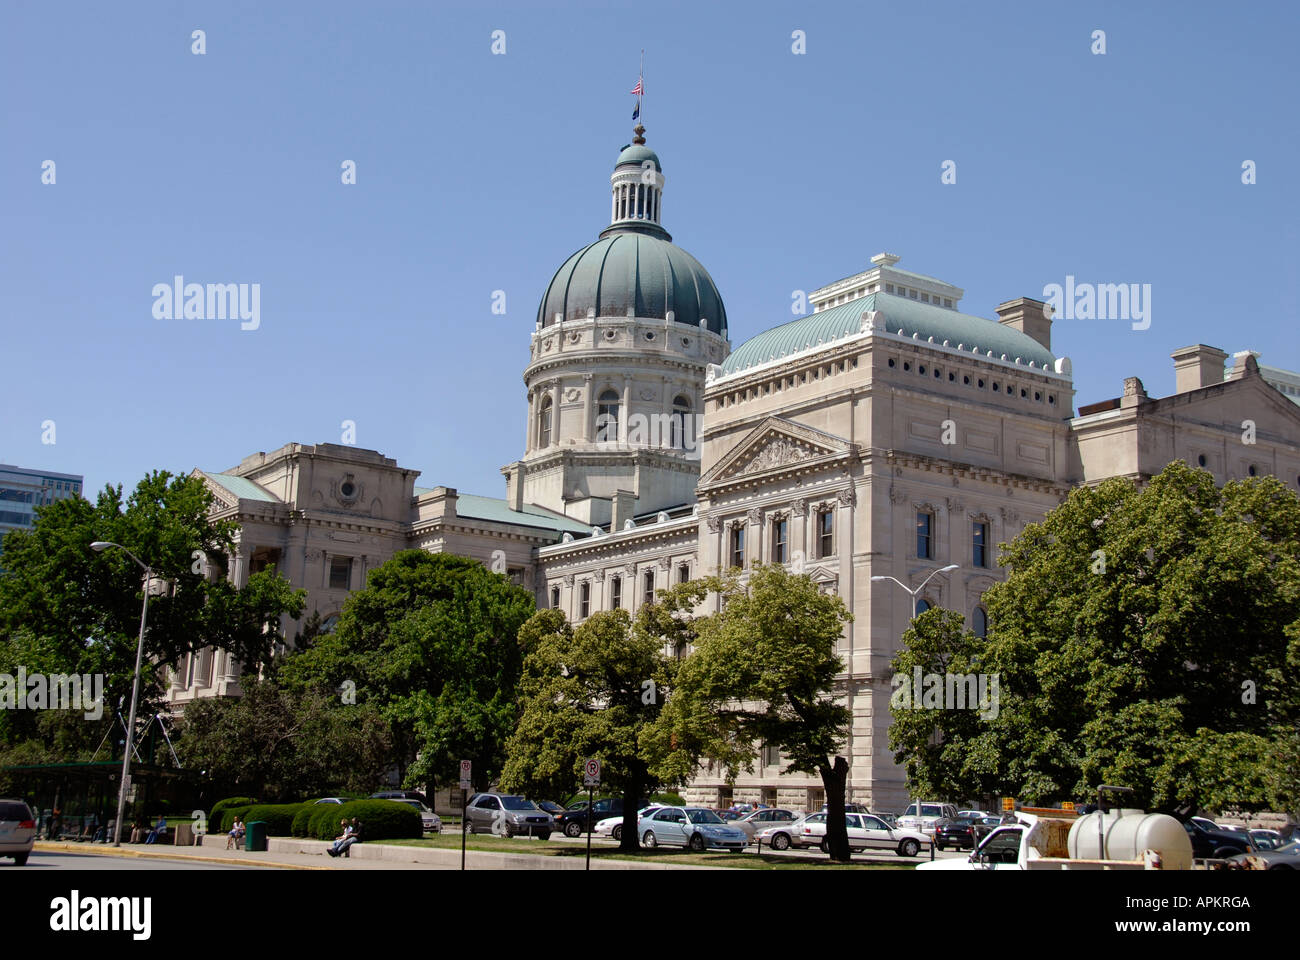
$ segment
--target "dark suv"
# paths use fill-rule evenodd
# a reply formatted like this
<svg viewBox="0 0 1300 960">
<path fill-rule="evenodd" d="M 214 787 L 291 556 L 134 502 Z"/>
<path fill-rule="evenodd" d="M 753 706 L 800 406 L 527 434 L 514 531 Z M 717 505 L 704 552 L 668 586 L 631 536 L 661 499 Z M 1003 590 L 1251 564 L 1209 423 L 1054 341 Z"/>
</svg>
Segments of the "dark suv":
<svg viewBox="0 0 1300 960">
<path fill-rule="evenodd" d="M 1194 819 L 1183 820 L 1183 826 L 1191 840 L 1194 859 L 1224 859 L 1239 854 L 1257 852 L 1255 845 L 1248 834 L 1208 827 Z"/>
<path fill-rule="evenodd" d="M 622 797 L 596 799 L 589 810 L 587 801 L 583 800 L 570 805 L 564 812 L 556 817 L 556 827 L 570 838 L 578 838 L 584 831 L 590 832 L 599 821 L 612 817 L 621 816 L 625 810 Z M 650 803 L 644 799 L 638 805 L 639 810 Z"/>
</svg>

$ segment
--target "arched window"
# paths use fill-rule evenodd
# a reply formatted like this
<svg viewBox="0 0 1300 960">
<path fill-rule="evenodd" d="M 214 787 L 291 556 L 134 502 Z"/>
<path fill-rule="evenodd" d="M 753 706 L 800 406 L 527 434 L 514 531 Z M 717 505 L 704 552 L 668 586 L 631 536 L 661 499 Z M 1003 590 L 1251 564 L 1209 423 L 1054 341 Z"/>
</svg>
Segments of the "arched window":
<svg viewBox="0 0 1300 960">
<path fill-rule="evenodd" d="M 669 446 L 675 449 L 686 449 L 688 443 L 693 443 L 694 438 L 687 435 L 687 419 L 691 411 L 691 403 L 689 399 L 681 394 L 673 399 L 673 411 L 671 416 Z"/>
<path fill-rule="evenodd" d="M 974 635 L 981 638 L 987 637 L 987 614 L 983 607 L 978 606 L 974 608 L 972 619 L 972 626 Z"/>
<path fill-rule="evenodd" d="M 931 608 L 931 604 L 923 598 L 919 598 L 916 602 L 915 612 L 915 616 L 919 616 Z"/>
<path fill-rule="evenodd" d="M 538 448 L 544 448 L 551 444 L 553 416 L 553 401 L 549 394 L 542 399 L 538 416 Z"/>
<path fill-rule="evenodd" d="M 619 396 L 613 389 L 602 392 L 598 399 L 598 405 L 596 427 L 596 440 L 600 442 L 619 440 L 619 427 L 620 405 Z"/>
</svg>

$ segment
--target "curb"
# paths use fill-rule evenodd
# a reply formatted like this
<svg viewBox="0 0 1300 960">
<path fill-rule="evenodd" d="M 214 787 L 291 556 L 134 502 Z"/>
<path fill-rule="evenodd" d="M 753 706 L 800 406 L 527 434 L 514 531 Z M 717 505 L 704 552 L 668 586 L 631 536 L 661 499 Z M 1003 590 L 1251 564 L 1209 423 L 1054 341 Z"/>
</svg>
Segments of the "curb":
<svg viewBox="0 0 1300 960">
<path fill-rule="evenodd" d="M 110 846 L 104 849 L 94 849 L 85 845 L 53 842 L 37 842 L 33 849 L 49 852 L 70 852 L 96 856 L 158 859 L 243 866 L 252 866 L 292 870 L 329 870 L 326 866 L 303 865 L 269 861 L 249 860 L 224 857 L 171 853 L 159 853 L 115 848 Z"/>
</svg>

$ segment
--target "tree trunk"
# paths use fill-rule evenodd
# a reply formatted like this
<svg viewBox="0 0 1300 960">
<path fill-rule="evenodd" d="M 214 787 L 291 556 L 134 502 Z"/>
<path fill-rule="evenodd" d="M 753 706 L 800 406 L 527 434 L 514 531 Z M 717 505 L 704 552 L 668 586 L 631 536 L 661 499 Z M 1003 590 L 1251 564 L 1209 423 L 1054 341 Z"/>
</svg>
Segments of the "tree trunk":
<svg viewBox="0 0 1300 960">
<path fill-rule="evenodd" d="M 842 756 L 836 756 L 833 766 L 828 762 L 821 765 L 819 769 L 824 786 L 827 806 L 826 837 L 831 861 L 847 862 L 851 859 L 847 833 L 845 814 L 845 799 L 848 764 Z"/>
<path fill-rule="evenodd" d="M 640 848 L 640 839 L 637 828 L 638 814 L 637 806 L 641 793 L 641 787 L 638 783 L 629 788 L 625 788 L 623 795 L 623 815 L 622 832 L 619 844 L 619 852 L 637 852 Z"/>
</svg>

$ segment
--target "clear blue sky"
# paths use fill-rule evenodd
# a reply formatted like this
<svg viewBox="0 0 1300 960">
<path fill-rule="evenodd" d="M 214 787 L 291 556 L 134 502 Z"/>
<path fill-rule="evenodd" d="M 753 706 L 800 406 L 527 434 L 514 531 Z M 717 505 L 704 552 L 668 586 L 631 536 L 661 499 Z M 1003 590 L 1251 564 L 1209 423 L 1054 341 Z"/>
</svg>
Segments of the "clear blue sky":
<svg viewBox="0 0 1300 960">
<path fill-rule="evenodd" d="M 791 295 L 858 272 L 882 249 L 902 256 L 900 266 L 965 287 L 964 311 L 994 318 L 997 303 L 1065 280 L 1152 284 L 1152 327 L 1135 332 L 1127 321 L 1057 321 L 1053 352 L 1073 358 L 1078 405 L 1119 395 L 1124 376 L 1140 375 L 1153 396 L 1173 392 L 1172 349 L 1196 342 L 1262 352 L 1264 363 L 1298 369 L 1297 3 L 578 3 L 70 3 L 5 0 L 0 11 L 0 314 L 4 385 L 0 461 L 85 475 L 89 493 L 109 482 L 132 486 L 148 470 L 230 469 L 245 455 L 291 442 L 339 442 L 343 419 L 357 422 L 357 441 L 460 491 L 503 496 L 500 468 L 523 452 L 525 397 L 521 376 L 539 299 L 554 270 L 608 222 L 611 163 L 629 138 L 639 50 L 646 48 L 645 125 L 667 175 L 664 224 L 711 272 L 727 304 L 733 345 L 790 317 Z M 151 289 L 178 274 L 190 281 L 261 283 L 261 328 L 247 332 L 230 320 L 155 320 Z M 357 185 L 340 184 L 342 161 L 357 162 Z M 191 54 L 192 30 L 206 30 L 206 55 Z M 1242 161 L 1255 160 L 1258 183 L 1241 184 Z M 939 182 L 944 160 L 957 163 L 957 184 Z M 492 55 L 492 31 L 506 31 L 506 55 Z M 40 183 L 44 160 L 56 161 L 56 185 Z M 496 289 L 507 292 L 506 316 L 490 312 Z M 1095 29 L 1106 31 L 1106 55 L 1090 53 Z M 792 31 L 806 31 L 806 54 L 792 54 Z M 41 443 L 44 420 L 56 421 L 56 444 Z"/>
</svg>

